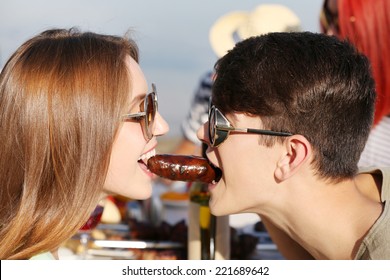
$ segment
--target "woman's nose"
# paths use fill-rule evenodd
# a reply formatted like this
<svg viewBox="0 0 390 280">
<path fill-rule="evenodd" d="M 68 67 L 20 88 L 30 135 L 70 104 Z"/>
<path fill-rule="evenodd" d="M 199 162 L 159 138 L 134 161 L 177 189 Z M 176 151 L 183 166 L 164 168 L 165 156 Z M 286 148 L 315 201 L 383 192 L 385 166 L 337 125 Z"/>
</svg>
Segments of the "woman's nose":
<svg viewBox="0 0 390 280">
<path fill-rule="evenodd" d="M 155 118 L 156 118 L 155 122 L 154 133 L 152 133 L 156 136 L 160 136 L 166 134 L 169 130 L 169 126 L 167 122 L 165 120 L 160 114 L 161 113 L 157 112 Z"/>
</svg>

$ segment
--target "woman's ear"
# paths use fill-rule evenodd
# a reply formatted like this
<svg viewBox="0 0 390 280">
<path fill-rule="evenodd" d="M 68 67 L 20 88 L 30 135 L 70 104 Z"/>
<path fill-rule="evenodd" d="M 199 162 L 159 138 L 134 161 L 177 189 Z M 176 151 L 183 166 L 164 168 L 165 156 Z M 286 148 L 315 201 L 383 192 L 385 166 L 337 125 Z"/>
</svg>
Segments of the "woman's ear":
<svg viewBox="0 0 390 280">
<path fill-rule="evenodd" d="M 275 177 L 280 181 L 284 181 L 292 176 L 308 161 L 311 156 L 312 151 L 310 142 L 302 135 L 295 135 L 288 137 L 285 142 L 285 148 L 284 153 L 281 157 L 277 163 L 277 166 L 275 170 Z"/>
</svg>

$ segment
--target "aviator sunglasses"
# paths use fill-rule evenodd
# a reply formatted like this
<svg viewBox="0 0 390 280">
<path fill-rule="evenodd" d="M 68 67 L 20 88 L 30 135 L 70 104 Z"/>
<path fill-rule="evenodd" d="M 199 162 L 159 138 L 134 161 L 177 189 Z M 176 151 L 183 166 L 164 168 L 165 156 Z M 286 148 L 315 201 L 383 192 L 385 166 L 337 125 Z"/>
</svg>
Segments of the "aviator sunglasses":
<svg viewBox="0 0 390 280">
<path fill-rule="evenodd" d="M 153 133 L 155 117 L 158 107 L 157 93 L 155 84 L 152 84 L 152 92 L 147 94 L 144 99 L 140 105 L 140 112 L 135 113 L 131 114 L 126 114 L 122 116 L 122 121 L 136 121 L 140 122 L 141 126 L 145 139 L 149 141 L 153 137 Z"/>
<path fill-rule="evenodd" d="M 243 133 L 253 134 L 257 134 L 273 136 L 280 136 L 285 137 L 294 135 L 288 132 L 279 132 L 270 130 L 266 130 L 249 128 L 237 128 L 232 126 L 228 120 L 222 113 L 220 110 L 219 110 L 212 104 L 210 98 L 209 107 L 209 112 L 208 116 L 209 126 L 209 139 L 211 147 L 217 147 L 225 141 L 228 137 L 231 131 L 235 131 Z"/>
</svg>

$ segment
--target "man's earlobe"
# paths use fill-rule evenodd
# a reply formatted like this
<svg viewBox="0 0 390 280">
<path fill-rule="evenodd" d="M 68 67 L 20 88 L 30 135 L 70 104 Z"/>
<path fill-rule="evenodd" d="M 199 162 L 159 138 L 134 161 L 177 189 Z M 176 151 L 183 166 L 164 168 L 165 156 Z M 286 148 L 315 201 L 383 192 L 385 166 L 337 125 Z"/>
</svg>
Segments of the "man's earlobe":
<svg viewBox="0 0 390 280">
<path fill-rule="evenodd" d="M 301 166 L 306 163 L 309 158 L 311 154 L 311 147 L 310 143 L 304 136 L 298 135 L 292 135 L 285 143 L 285 154 L 281 156 L 280 160 L 278 161 L 277 166 L 275 170 L 275 176 L 278 181 L 283 181 L 289 178 L 298 172 Z"/>
</svg>

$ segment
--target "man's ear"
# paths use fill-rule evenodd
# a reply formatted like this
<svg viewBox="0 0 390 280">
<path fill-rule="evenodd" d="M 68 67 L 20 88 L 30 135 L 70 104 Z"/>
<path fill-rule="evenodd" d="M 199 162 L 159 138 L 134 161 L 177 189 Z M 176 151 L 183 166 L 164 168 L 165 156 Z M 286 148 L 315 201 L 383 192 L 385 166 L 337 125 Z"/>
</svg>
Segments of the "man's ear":
<svg viewBox="0 0 390 280">
<path fill-rule="evenodd" d="M 275 176 L 279 181 L 283 181 L 289 178 L 295 174 L 299 170 L 302 165 L 308 161 L 311 156 L 312 151 L 310 142 L 302 135 L 294 135 L 287 138 L 284 145 L 285 148 L 284 153 L 280 158 L 277 164 L 275 171 Z"/>
</svg>

